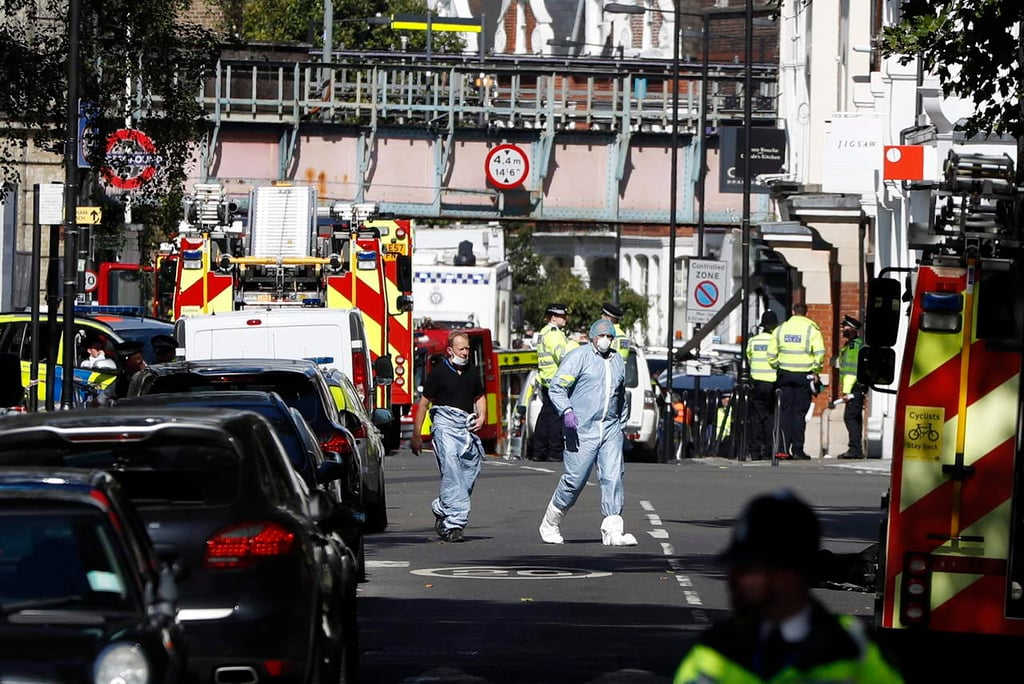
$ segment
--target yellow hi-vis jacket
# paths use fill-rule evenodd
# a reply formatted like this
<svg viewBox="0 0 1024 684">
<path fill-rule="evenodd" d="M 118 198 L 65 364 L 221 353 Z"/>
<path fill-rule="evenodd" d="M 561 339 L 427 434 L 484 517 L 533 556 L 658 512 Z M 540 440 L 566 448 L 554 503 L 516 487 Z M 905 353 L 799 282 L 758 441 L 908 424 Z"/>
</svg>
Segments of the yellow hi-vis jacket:
<svg viewBox="0 0 1024 684">
<path fill-rule="evenodd" d="M 778 356 L 778 344 L 772 332 L 762 331 L 748 340 L 746 350 L 750 371 L 750 375 L 753 380 L 764 382 L 775 382 L 777 378 Z"/>
<path fill-rule="evenodd" d="M 850 394 L 853 390 L 857 376 L 859 351 L 864 345 L 862 338 L 857 337 L 850 340 L 842 347 L 839 357 L 839 368 L 841 392 L 844 394 Z"/>
<path fill-rule="evenodd" d="M 825 353 L 824 341 L 819 326 L 806 316 L 794 315 L 775 329 L 775 336 L 778 347 L 778 370 L 799 373 L 818 373 L 822 369 Z"/>
<path fill-rule="evenodd" d="M 618 323 L 613 324 L 616 335 L 612 342 L 611 348 L 616 351 L 622 356 L 624 360 L 628 358 L 629 354 L 629 350 L 631 346 L 631 342 Z"/>
<path fill-rule="evenodd" d="M 562 358 L 569 349 L 577 345 L 570 345 L 565 333 L 558 327 L 549 322 L 540 331 L 537 347 L 538 365 L 538 377 L 543 387 L 549 387 L 551 382 L 555 375 Z"/>
</svg>

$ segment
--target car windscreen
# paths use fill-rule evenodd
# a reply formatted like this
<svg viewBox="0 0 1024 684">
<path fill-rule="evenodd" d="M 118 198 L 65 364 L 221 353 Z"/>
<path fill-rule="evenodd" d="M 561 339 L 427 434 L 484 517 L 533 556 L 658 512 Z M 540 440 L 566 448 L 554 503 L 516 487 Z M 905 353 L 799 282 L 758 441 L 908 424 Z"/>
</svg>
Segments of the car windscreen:
<svg viewBox="0 0 1024 684">
<path fill-rule="evenodd" d="M 229 504 L 236 499 L 240 486 L 240 465 L 238 455 L 224 444 L 204 443 L 197 439 L 162 440 L 152 437 L 143 443 L 101 442 L 93 441 L 56 445 L 38 444 L 23 452 L 26 456 L 19 460 L 16 454 L 10 452 L 0 455 L 0 464 L 7 465 L 19 464 L 97 469 L 111 472 L 136 506 L 163 505 L 170 503 L 212 506 Z"/>
<path fill-rule="evenodd" d="M 209 373 L 176 373 L 155 376 L 145 386 L 145 393 L 177 393 L 216 390 L 241 390 L 271 392 L 277 392 L 288 406 L 295 407 L 309 422 L 321 418 L 320 400 L 313 382 L 301 373 L 266 371 L 252 374 L 230 373 L 223 374 Z"/>
<path fill-rule="evenodd" d="M 152 364 L 156 363 L 154 352 L 151 343 L 151 339 L 154 335 L 161 334 L 173 335 L 173 326 L 168 326 L 166 330 L 162 330 L 155 326 L 133 328 L 119 326 L 114 327 L 116 333 L 125 341 L 141 342 L 145 345 L 143 349 L 143 357 L 147 364 Z"/>
<path fill-rule="evenodd" d="M 125 556 L 117 550 L 120 543 L 102 513 L 92 507 L 44 500 L 28 501 L 20 499 L 2 501 L 0 507 L 0 618 L 14 619 L 20 611 L 138 610 L 138 597 L 133 590 Z"/>
</svg>

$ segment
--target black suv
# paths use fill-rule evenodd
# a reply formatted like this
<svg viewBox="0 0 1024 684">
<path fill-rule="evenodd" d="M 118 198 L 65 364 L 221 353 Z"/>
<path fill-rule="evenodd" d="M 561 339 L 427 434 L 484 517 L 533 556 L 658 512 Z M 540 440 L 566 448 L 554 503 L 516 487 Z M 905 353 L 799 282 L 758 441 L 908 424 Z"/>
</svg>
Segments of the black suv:
<svg viewBox="0 0 1024 684">
<path fill-rule="evenodd" d="M 188 669 L 198 681 L 253 682 L 288 673 L 305 683 L 317 672 L 323 681 L 355 681 L 357 657 L 356 580 L 353 554 L 330 533 L 333 504 L 322 491 L 308 489 L 288 461 L 280 441 L 269 422 L 255 412 L 213 408 L 192 409 L 164 408 L 156 415 L 150 409 L 101 409 L 8 417 L 0 422 L 0 464 L 105 469 L 117 479 L 143 518 L 159 555 L 174 563 L 180 597 L 179 619 L 185 623 L 190 645 Z"/>
<path fill-rule="evenodd" d="M 177 617 L 177 591 L 170 570 L 159 562 L 144 525 L 115 479 L 106 472 L 63 468 L 0 468 L 0 681 L 69 681 L 122 682 L 139 681 L 125 676 L 126 672 L 148 672 L 148 681 L 167 684 L 185 681 L 187 643 Z"/>
<path fill-rule="evenodd" d="M 270 359 L 220 359 L 173 362 L 147 367 L 134 375 L 128 389 L 128 397 L 160 393 L 177 393 L 218 390 L 253 390 L 275 392 L 291 407 L 298 409 L 316 435 L 326 455 L 337 454 L 337 460 L 350 465 L 346 472 L 358 474 L 354 482 L 343 491 L 344 501 L 365 514 L 372 506 L 385 503 L 383 485 L 383 452 L 365 453 L 360 450 L 358 440 L 348 428 L 340 414 L 324 374 L 316 363 L 310 360 Z M 354 549 L 361 548 L 363 528 L 343 531 L 347 545 Z"/>
</svg>

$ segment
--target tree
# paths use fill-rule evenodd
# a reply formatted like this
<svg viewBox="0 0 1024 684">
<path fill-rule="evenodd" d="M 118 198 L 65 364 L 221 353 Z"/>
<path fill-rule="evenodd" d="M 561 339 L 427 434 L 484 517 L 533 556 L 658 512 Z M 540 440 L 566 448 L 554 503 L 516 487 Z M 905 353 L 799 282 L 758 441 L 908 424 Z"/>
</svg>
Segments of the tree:
<svg viewBox="0 0 1024 684">
<path fill-rule="evenodd" d="M 924 72 L 936 74 L 945 96 L 957 96 L 973 101 L 977 109 L 961 126 L 969 137 L 979 133 L 1007 134 L 1018 139 L 1024 138 L 1024 104 L 1020 96 L 1024 80 L 1024 44 L 1021 39 L 1024 26 L 1024 6 L 1017 0 L 903 0 L 901 23 L 883 29 L 882 50 L 886 56 L 899 55 L 900 63 L 906 65 L 915 58 L 921 59 Z"/>
<path fill-rule="evenodd" d="M 231 32 L 246 40 L 283 41 L 309 41 L 318 47 L 323 45 L 324 0 L 220 0 L 220 5 L 229 19 Z M 425 52 L 426 31 L 399 31 L 371 23 L 366 19 L 406 13 L 425 17 L 427 12 L 426 0 L 336 0 L 331 4 L 335 23 L 332 29 L 334 47 L 339 50 L 384 51 L 402 49 L 402 35 L 407 38 L 406 49 L 411 52 Z M 431 49 L 437 53 L 461 52 L 466 43 L 454 33 L 438 32 L 431 35 Z"/>
<path fill-rule="evenodd" d="M 208 29 L 180 20 L 192 0 L 81 0 L 78 51 L 80 100 L 95 112 L 95 134 L 81 140 L 91 169 L 80 173 L 81 185 L 77 190 L 78 200 L 105 206 L 104 223 L 97 232 L 119 232 L 123 229 L 122 192 L 109 193 L 107 184 L 101 180 L 108 134 L 126 125 L 126 119 L 152 139 L 160 157 L 154 178 L 133 193 L 133 221 L 161 217 L 163 232 L 172 229 L 181 212 L 165 209 L 166 203 L 180 200 L 186 165 L 206 127 L 202 106 L 196 97 L 205 74 L 215 63 L 218 52 L 218 38 Z M 68 57 L 71 52 L 67 22 L 67 0 L 12 0 L 0 0 L 0 83 L 0 112 L 7 112 L 0 119 L 0 182 L 21 183 L 21 167 L 31 147 L 52 153 L 56 161 L 64 152 L 64 142 L 69 136 L 66 123 Z"/>
</svg>

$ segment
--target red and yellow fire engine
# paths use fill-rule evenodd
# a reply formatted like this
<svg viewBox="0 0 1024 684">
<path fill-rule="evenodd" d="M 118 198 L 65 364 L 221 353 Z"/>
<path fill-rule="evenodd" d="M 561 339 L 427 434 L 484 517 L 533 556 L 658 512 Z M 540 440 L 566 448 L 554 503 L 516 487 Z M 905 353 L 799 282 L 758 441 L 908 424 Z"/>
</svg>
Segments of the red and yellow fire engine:
<svg viewBox="0 0 1024 684">
<path fill-rule="evenodd" d="M 910 232 L 910 246 L 921 254 L 917 268 L 885 269 L 870 285 L 859 379 L 880 391 L 895 378 L 895 345 L 908 298 L 910 302 L 895 402 L 890 489 L 884 502 L 885 519 L 880 546 L 876 623 L 882 629 L 1006 635 L 1024 635 L 1024 483 L 1020 435 L 1022 408 L 1021 379 L 1024 336 L 1024 258 L 1020 207 L 1022 192 L 1016 185 L 1010 157 L 949 154 L 944 178 L 932 199 L 937 211 L 927 232 Z M 913 285 L 905 298 L 900 280 L 888 276 L 893 272 L 910 271 Z"/>
<path fill-rule="evenodd" d="M 395 377 L 393 384 L 377 386 L 371 408 L 390 408 L 397 418 L 384 436 L 387 448 L 397 449 L 400 437 L 400 418 L 411 411 L 412 341 L 412 222 L 376 217 L 376 205 L 341 203 L 320 207 L 315 187 L 284 184 L 254 188 L 245 200 L 228 198 L 219 184 L 197 185 L 188 207 L 188 218 L 178 236 L 177 274 L 173 310 L 175 319 L 185 315 L 229 311 L 244 306 L 358 308 L 363 316 L 372 363 L 382 356 L 391 356 Z M 232 220 L 233 208 L 248 204 L 247 221 Z"/>
</svg>

